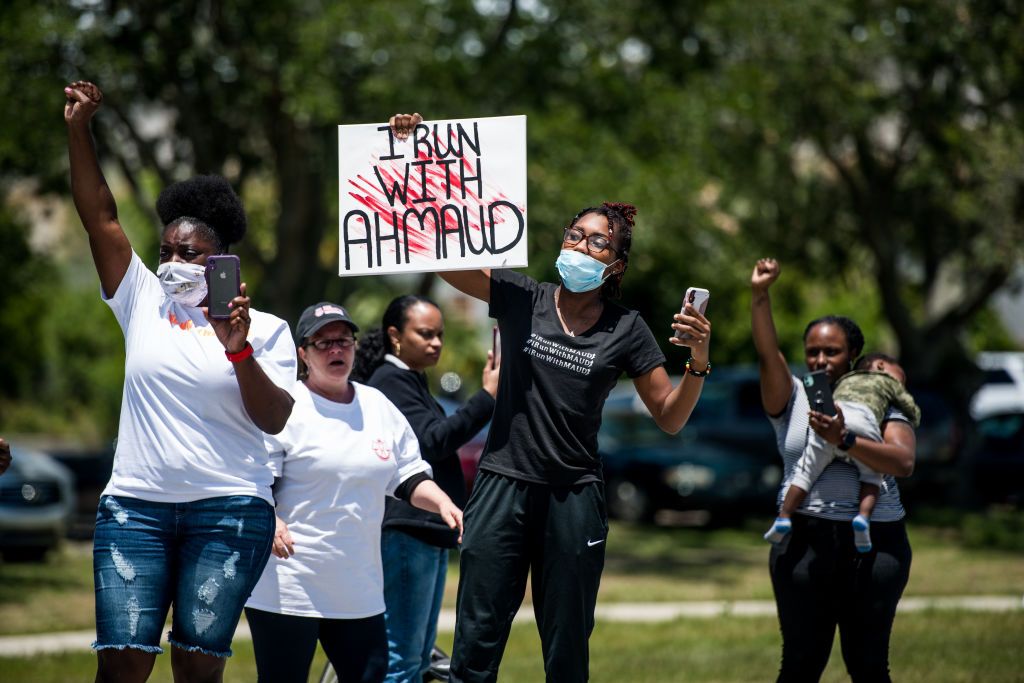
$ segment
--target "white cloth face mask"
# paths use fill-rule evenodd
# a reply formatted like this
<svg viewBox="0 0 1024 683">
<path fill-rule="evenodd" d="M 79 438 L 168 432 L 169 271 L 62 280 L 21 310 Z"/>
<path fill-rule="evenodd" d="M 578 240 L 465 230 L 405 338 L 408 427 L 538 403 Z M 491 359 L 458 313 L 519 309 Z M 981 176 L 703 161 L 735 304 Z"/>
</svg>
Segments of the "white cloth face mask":
<svg viewBox="0 0 1024 683">
<path fill-rule="evenodd" d="M 207 284 L 205 274 L 205 266 L 178 262 L 165 262 L 158 267 L 156 274 L 166 295 L 173 300 L 185 306 L 196 307 L 207 297 Z"/>
</svg>

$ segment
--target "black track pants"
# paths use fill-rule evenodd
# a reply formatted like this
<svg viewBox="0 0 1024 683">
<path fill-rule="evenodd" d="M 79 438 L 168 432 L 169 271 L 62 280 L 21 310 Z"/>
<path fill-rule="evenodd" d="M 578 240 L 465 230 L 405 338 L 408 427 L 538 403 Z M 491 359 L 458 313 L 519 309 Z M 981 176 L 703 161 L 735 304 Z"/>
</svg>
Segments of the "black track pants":
<svg viewBox="0 0 1024 683">
<path fill-rule="evenodd" d="M 604 560 L 608 525 L 602 483 L 597 482 L 570 487 L 555 487 L 524 482 L 483 471 L 477 480 L 465 512 L 465 534 L 461 551 L 456 629 L 450 681 L 495 681 L 511 625 L 525 594 L 527 575 L 531 573 L 534 610 L 542 645 L 547 680 L 568 683 L 588 680 L 589 659 L 588 640 L 594 626 L 594 611 Z"/>
</svg>

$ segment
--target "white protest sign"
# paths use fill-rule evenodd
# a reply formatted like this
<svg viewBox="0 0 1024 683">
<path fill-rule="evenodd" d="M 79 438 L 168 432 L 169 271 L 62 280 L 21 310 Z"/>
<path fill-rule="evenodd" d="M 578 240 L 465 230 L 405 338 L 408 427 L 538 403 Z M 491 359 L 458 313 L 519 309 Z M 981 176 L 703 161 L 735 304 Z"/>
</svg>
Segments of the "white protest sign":
<svg viewBox="0 0 1024 683">
<path fill-rule="evenodd" d="M 387 123 L 338 126 L 340 194 L 339 205 L 339 276 L 527 266 L 526 177 L 526 116 L 422 122 L 404 142 L 393 136 Z"/>
</svg>

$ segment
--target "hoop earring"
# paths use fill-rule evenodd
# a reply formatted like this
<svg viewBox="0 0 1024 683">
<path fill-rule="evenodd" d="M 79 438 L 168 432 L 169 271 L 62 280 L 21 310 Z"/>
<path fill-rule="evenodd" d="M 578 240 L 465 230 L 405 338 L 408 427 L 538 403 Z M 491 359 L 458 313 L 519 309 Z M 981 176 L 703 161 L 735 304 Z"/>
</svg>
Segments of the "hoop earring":
<svg viewBox="0 0 1024 683">
<path fill-rule="evenodd" d="M 401 346 L 399 341 L 394 341 L 393 344 L 395 351 L 394 355 L 397 357 L 400 357 Z"/>
</svg>

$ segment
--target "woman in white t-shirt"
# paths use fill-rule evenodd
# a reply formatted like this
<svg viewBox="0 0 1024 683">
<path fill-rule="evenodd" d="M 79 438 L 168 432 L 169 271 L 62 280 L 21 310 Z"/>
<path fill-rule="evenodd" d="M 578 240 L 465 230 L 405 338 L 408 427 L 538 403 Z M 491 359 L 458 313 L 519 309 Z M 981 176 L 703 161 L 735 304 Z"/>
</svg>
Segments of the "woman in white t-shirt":
<svg viewBox="0 0 1024 683">
<path fill-rule="evenodd" d="M 97 680 L 144 681 L 152 671 L 167 613 L 173 602 L 172 665 L 175 681 L 220 680 L 240 613 L 268 558 L 274 530 L 270 472 L 262 434 L 281 431 L 291 411 L 296 358 L 285 321 L 250 308 L 243 284 L 228 320 L 207 318 L 205 264 L 209 256 L 223 253 L 245 233 L 246 219 L 240 200 L 223 177 L 202 176 L 167 187 L 158 198 L 157 211 L 163 223 L 157 274 L 145 268 L 118 222 L 116 205 L 99 166 L 89 127 L 103 97 L 96 85 L 78 80 L 64 89 L 73 198 L 88 237 L 105 302 L 110 306 L 125 335 L 126 368 L 118 437 L 112 476 L 100 500 L 94 540 L 98 668 Z"/>
<path fill-rule="evenodd" d="M 283 432 L 269 439 L 278 521 L 272 557 L 246 606 L 260 681 L 306 682 L 318 639 L 341 681 L 381 682 L 387 670 L 388 656 L 380 537 L 386 496 L 392 495 L 422 509 L 438 513 L 449 527 L 462 533 L 462 512 L 430 478 L 431 468 L 421 457 L 417 439 L 403 414 L 377 389 L 349 381 L 354 361 L 357 328 L 343 307 L 326 302 L 307 307 L 296 327 L 301 382 L 295 387 L 296 406 Z"/>
</svg>

